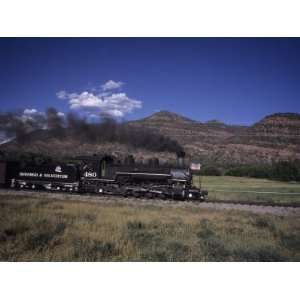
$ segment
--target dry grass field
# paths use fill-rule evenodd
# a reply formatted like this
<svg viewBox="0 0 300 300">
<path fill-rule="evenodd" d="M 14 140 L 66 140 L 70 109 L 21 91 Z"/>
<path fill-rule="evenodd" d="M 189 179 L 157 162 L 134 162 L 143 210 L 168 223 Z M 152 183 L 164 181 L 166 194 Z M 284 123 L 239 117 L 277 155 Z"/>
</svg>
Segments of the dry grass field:
<svg viewBox="0 0 300 300">
<path fill-rule="evenodd" d="M 300 206 L 300 183 L 295 183 L 283 182 L 265 179 L 261 179 L 241 177 L 221 176 L 201 176 L 201 182 L 204 189 L 208 190 L 209 194 L 209 200 L 213 200 L 218 201 L 218 200 L 247 202 L 251 201 L 261 203 L 272 203 L 276 204 L 281 203 L 298 203 Z M 194 181 L 195 185 L 199 185 L 199 179 L 195 175 Z"/>
<path fill-rule="evenodd" d="M 281 217 L 234 211 L 222 211 L 191 207 L 174 207 L 140 206 L 126 204 L 100 203 L 81 202 L 43 199 L 43 195 L 37 194 L 37 196 L 27 195 L 0 195 L 0 261 L 7 261 L 300 261 L 300 225 L 299 218 L 293 217 Z"/>
</svg>

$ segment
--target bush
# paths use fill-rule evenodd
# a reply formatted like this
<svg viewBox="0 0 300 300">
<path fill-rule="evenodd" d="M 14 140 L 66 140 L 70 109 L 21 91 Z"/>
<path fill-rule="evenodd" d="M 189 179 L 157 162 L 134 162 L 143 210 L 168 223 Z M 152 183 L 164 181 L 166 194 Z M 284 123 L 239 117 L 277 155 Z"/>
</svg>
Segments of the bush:
<svg viewBox="0 0 300 300">
<path fill-rule="evenodd" d="M 212 229 L 209 221 L 205 219 L 202 219 L 200 223 L 200 230 L 197 234 L 197 237 L 201 239 L 205 239 L 215 235 L 214 231 Z"/>
<path fill-rule="evenodd" d="M 146 227 L 145 224 L 139 221 L 129 221 L 127 224 L 127 226 L 128 230 L 132 230 L 143 229 Z"/>
<path fill-rule="evenodd" d="M 276 163 L 272 165 L 270 175 L 270 177 L 278 180 L 287 181 L 300 181 L 300 165 L 299 161 L 295 160 L 296 161 L 281 161 Z"/>
<path fill-rule="evenodd" d="M 206 166 L 208 167 L 204 167 L 201 171 L 201 175 L 208 176 L 221 176 L 222 174 L 221 170 L 216 167 L 212 166 Z"/>
<path fill-rule="evenodd" d="M 211 223 L 207 220 L 205 219 L 201 221 L 200 226 L 200 231 L 196 234 L 199 239 L 199 244 L 201 249 L 203 253 L 207 258 L 208 260 L 217 261 L 223 261 L 227 260 L 227 259 L 230 254 L 230 252 L 227 248 L 224 242 L 221 238 L 217 237 L 214 231 L 213 231 Z"/>
<path fill-rule="evenodd" d="M 170 242 L 167 246 L 167 253 L 169 253 L 169 255 L 172 261 L 184 260 L 188 254 L 190 250 L 190 249 L 188 246 L 176 241 L 172 242 Z"/>
<path fill-rule="evenodd" d="M 154 236 L 152 233 L 148 231 L 145 224 L 141 222 L 137 221 L 127 222 L 127 237 L 135 246 L 140 247 L 146 247 L 152 243 L 154 238 Z"/>
<path fill-rule="evenodd" d="M 225 176 L 249 177 L 260 178 L 265 178 L 277 180 L 288 181 L 300 181 L 300 160 L 295 160 L 293 161 L 283 161 L 275 162 L 270 165 L 261 165 L 251 166 L 247 165 L 232 167 L 225 172 Z"/>
<path fill-rule="evenodd" d="M 234 167 L 226 171 L 225 174 L 227 176 L 248 177 L 263 178 L 268 178 L 270 173 L 269 168 L 270 167 L 265 165 L 263 166 L 242 166 Z"/>
<path fill-rule="evenodd" d="M 261 216 L 259 216 L 254 219 L 254 223 L 253 225 L 259 228 L 266 228 L 270 226 L 271 225 L 267 219 Z"/>
<path fill-rule="evenodd" d="M 234 249 L 232 254 L 235 258 L 235 260 L 242 261 L 246 261 L 255 262 L 253 261 L 262 262 L 273 262 L 286 261 L 287 259 L 280 254 L 279 251 L 274 248 L 270 246 L 261 246 L 263 247 L 245 248 L 240 248 Z"/>
<path fill-rule="evenodd" d="M 223 240 L 215 236 L 213 236 L 208 238 L 202 239 L 200 241 L 200 246 L 204 254 L 209 260 L 216 261 L 227 261 L 229 254 L 230 256 L 230 252 L 227 248 Z"/>
<path fill-rule="evenodd" d="M 119 252 L 115 244 L 111 242 L 105 242 L 94 240 L 93 240 L 89 238 L 85 239 L 75 239 L 73 242 L 74 251 L 73 255 L 76 260 L 85 261 L 93 261 L 110 260 L 112 256 L 118 255 Z"/>
<path fill-rule="evenodd" d="M 279 234 L 282 246 L 283 246 L 286 248 L 293 250 L 300 251 L 300 239 L 299 234 L 293 233 L 280 232 Z"/>
<path fill-rule="evenodd" d="M 51 242 L 52 245 L 57 244 L 58 242 L 59 237 L 64 233 L 66 226 L 67 225 L 63 222 L 59 222 L 56 224 L 49 223 L 45 220 L 46 221 L 37 222 L 35 230 L 31 231 L 26 242 L 26 249 L 29 250 L 36 250 L 40 251 L 44 248 L 49 246 Z"/>
</svg>

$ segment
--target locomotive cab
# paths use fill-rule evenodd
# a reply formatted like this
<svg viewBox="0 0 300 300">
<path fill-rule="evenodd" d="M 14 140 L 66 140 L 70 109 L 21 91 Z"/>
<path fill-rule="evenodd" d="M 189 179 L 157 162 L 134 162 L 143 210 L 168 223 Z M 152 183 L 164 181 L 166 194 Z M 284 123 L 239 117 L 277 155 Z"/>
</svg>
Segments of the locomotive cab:
<svg viewBox="0 0 300 300">
<path fill-rule="evenodd" d="M 113 169 L 114 161 L 112 157 L 110 156 L 104 156 L 100 162 L 100 170 L 101 178 L 105 178 L 110 179 L 112 178 L 114 174 Z"/>
<path fill-rule="evenodd" d="M 113 174 L 112 175 L 113 158 L 110 156 L 96 156 L 92 157 L 81 157 L 77 158 L 77 159 L 82 161 L 81 165 L 81 169 L 82 177 L 86 179 L 111 179 Z"/>
</svg>

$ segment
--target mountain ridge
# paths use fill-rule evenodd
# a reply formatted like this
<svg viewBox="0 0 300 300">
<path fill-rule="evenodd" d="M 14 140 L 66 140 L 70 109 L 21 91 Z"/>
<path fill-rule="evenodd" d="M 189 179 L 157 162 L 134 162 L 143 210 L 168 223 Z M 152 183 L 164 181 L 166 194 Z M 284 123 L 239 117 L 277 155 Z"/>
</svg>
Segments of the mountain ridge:
<svg viewBox="0 0 300 300">
<path fill-rule="evenodd" d="M 190 155 L 212 164 L 238 164 L 269 163 L 272 161 L 300 158 L 300 114 L 294 113 L 277 113 L 266 116 L 252 125 L 247 126 L 239 125 L 229 125 L 222 122 L 200 122 L 192 120 L 189 123 L 185 117 L 179 118 L 179 122 L 174 121 L 170 124 L 169 115 L 164 112 L 159 112 L 141 120 L 129 123 L 134 126 L 140 126 L 157 130 L 161 133 L 179 142 Z M 159 122 L 152 122 L 158 118 L 155 117 L 159 114 Z M 166 116 L 163 120 L 164 114 Z"/>
</svg>

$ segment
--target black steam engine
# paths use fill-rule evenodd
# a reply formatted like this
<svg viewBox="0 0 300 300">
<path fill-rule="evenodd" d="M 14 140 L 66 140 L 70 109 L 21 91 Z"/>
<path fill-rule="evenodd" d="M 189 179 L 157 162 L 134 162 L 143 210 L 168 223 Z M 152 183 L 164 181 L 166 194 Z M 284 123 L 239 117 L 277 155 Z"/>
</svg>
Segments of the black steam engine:
<svg viewBox="0 0 300 300">
<path fill-rule="evenodd" d="M 193 186 L 193 172 L 190 168 L 180 165 L 172 167 L 137 164 L 132 160 L 128 160 L 125 164 L 115 160 L 112 156 L 105 155 L 103 156 L 81 157 L 73 158 L 73 163 L 49 164 L 39 166 L 35 165 L 23 165 L 22 162 L 0 162 L 0 185 L 12 188 L 19 189 L 58 191 L 85 193 L 110 194 L 115 195 L 167 199 L 165 198 L 177 199 L 204 200 L 207 194 L 207 192 Z"/>
</svg>

